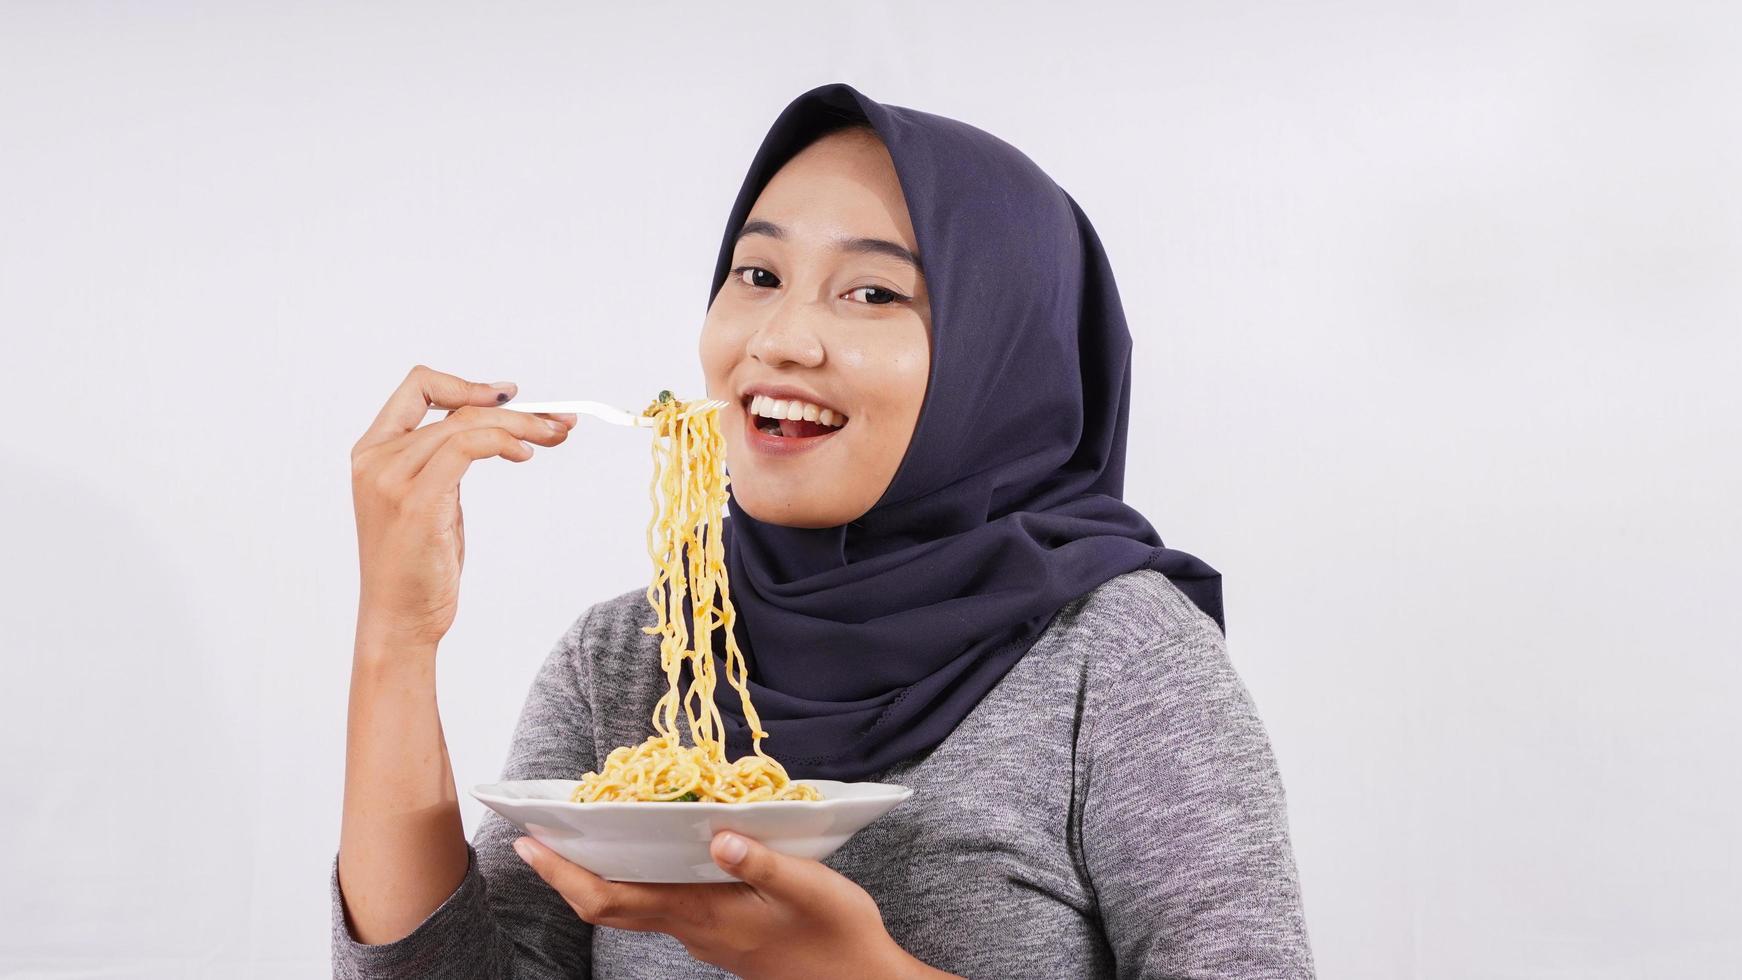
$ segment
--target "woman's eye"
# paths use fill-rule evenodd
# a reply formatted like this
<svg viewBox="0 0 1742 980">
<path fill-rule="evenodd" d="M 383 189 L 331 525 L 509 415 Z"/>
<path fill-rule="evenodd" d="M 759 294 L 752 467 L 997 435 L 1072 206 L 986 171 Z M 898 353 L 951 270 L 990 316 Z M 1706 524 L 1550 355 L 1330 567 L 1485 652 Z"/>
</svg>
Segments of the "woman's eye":
<svg viewBox="0 0 1742 980">
<path fill-rule="evenodd" d="M 849 292 L 848 296 L 856 296 L 860 294 L 865 294 L 865 298 L 859 301 L 874 305 L 884 305 L 907 298 L 895 292 L 881 287 L 871 286 L 863 286 Z"/>
<path fill-rule="evenodd" d="M 734 269 L 732 273 L 747 285 L 762 288 L 775 288 L 779 286 L 779 280 L 769 271 L 759 267 L 743 266 Z"/>
</svg>

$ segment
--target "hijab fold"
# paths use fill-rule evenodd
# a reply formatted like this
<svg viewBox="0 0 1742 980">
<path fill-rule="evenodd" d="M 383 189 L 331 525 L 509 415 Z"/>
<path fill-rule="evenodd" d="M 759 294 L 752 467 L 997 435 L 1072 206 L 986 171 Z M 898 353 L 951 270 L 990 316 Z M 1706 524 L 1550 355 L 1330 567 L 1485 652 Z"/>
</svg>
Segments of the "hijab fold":
<svg viewBox="0 0 1742 980">
<path fill-rule="evenodd" d="M 1060 608 L 1117 575 L 1142 568 L 1160 571 L 1223 627 L 1220 573 L 1193 555 L 1166 547 L 1147 520 L 1122 500 L 1131 375 L 1131 341 L 1110 267 L 1094 229 L 1074 200 L 1020 151 L 984 131 L 945 117 L 875 102 L 846 84 L 830 84 L 799 95 L 777 118 L 752 162 L 728 220 L 710 291 L 710 304 L 729 274 L 735 240 L 760 192 L 779 168 L 816 138 L 846 123 L 869 122 L 889 150 L 908 207 L 932 304 L 931 373 L 915 432 L 891 484 L 871 511 L 847 525 L 812 530 L 759 522 L 731 500 L 724 530 L 731 596 L 738 613 L 736 637 L 749 662 L 752 700 L 770 737 L 765 746 L 796 777 L 863 780 L 940 743 L 1032 646 Z M 722 683 L 716 691 L 732 756 L 749 751 L 750 741 L 736 690 Z"/>
</svg>

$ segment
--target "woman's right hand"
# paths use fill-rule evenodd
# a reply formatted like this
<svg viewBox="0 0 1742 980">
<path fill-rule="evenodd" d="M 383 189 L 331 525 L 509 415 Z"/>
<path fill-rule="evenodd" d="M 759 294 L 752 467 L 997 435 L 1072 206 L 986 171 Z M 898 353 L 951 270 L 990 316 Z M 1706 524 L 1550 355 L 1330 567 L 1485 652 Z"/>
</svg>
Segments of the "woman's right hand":
<svg viewBox="0 0 1742 980">
<path fill-rule="evenodd" d="M 360 555 L 359 637 L 395 645 L 434 646 L 452 626 L 457 610 L 459 578 L 464 559 L 463 521 L 458 483 L 474 460 L 497 456 L 522 463 L 534 455 L 530 443 L 552 446 L 562 443 L 577 419 L 573 414 L 529 414 L 496 407 L 518 391 L 513 383 L 484 384 L 419 366 L 414 366 L 352 450 L 353 495 Z M 419 427 L 430 408 L 452 409 L 443 420 Z"/>
</svg>

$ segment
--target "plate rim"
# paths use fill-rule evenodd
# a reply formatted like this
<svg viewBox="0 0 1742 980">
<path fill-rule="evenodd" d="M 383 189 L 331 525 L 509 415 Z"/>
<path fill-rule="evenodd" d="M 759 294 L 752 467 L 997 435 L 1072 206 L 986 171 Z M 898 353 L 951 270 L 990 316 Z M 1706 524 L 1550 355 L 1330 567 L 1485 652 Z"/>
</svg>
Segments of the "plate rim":
<svg viewBox="0 0 1742 980">
<path fill-rule="evenodd" d="M 738 803 L 714 801 L 694 801 L 683 804 L 685 813 L 710 812 L 742 813 L 752 809 L 775 808 L 824 808 L 848 804 L 892 801 L 898 803 L 912 796 L 915 791 L 912 787 L 876 781 L 794 780 L 803 783 L 827 782 L 848 785 L 886 787 L 890 792 L 867 796 L 814 800 L 767 800 Z M 493 782 L 474 784 L 468 791 L 473 798 L 488 805 L 497 802 L 511 806 L 533 805 L 558 807 L 588 812 L 652 809 L 669 813 L 672 801 L 613 801 L 579 802 L 566 800 L 500 796 L 480 791 L 508 783 L 551 782 L 579 783 L 579 779 L 553 779 L 498 780 Z"/>
</svg>

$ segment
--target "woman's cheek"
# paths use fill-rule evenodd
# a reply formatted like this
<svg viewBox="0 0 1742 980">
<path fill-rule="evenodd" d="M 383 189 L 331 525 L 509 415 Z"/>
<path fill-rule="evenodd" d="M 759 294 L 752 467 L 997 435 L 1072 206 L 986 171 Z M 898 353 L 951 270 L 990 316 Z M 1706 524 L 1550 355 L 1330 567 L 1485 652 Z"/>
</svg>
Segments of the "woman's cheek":
<svg viewBox="0 0 1742 980">
<path fill-rule="evenodd" d="M 725 392 L 722 387 L 729 377 L 733 361 L 729 355 L 729 347 L 725 335 L 726 331 L 711 316 L 704 322 L 698 345 L 698 352 L 705 380 L 713 397 L 731 398 L 730 393 Z"/>
<path fill-rule="evenodd" d="M 890 417 L 903 419 L 910 426 L 918 418 L 929 380 L 930 358 L 929 351 L 922 335 L 917 342 L 911 337 L 902 337 L 903 342 L 890 351 L 886 360 L 887 368 L 881 387 L 892 403 Z"/>
</svg>

